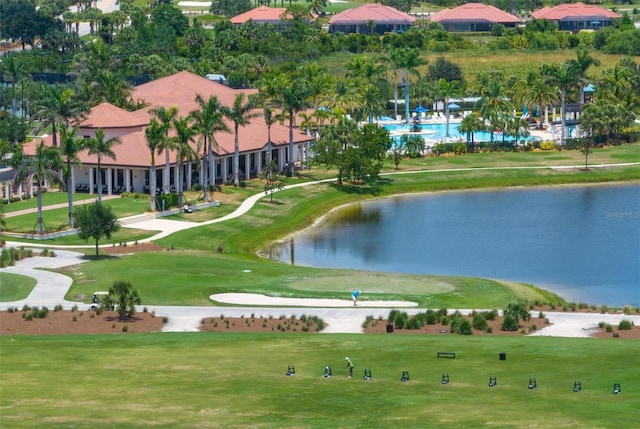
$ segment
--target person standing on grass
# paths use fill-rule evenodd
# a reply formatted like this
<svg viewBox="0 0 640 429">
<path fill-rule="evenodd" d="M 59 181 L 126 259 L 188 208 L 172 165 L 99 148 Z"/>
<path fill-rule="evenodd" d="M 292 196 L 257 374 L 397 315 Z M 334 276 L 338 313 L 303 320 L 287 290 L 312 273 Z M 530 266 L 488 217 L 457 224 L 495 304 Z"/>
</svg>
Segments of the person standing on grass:
<svg viewBox="0 0 640 429">
<path fill-rule="evenodd" d="M 353 305 L 355 306 L 357 305 L 357 301 L 358 297 L 361 292 L 360 290 L 354 290 L 352 294 Z"/>
<path fill-rule="evenodd" d="M 352 378 L 353 376 L 353 371 L 354 365 L 348 356 L 345 359 L 349 373 L 348 378 Z"/>
</svg>

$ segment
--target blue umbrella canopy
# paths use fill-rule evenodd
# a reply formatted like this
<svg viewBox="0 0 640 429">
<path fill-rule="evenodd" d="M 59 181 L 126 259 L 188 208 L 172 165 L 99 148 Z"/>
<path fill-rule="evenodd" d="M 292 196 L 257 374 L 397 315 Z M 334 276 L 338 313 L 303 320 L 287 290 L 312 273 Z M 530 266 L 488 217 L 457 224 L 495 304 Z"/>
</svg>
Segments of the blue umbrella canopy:
<svg viewBox="0 0 640 429">
<path fill-rule="evenodd" d="M 457 104 L 452 102 L 448 106 L 449 109 L 458 109 L 461 107 Z"/>
<path fill-rule="evenodd" d="M 421 105 L 423 104 L 419 104 L 419 106 L 415 109 L 412 111 L 415 113 L 424 113 L 428 111 L 428 109 L 423 106 Z"/>
<path fill-rule="evenodd" d="M 591 93 L 595 92 L 596 89 L 594 85 L 593 84 L 589 84 L 583 88 L 583 91 L 586 93 Z"/>
</svg>

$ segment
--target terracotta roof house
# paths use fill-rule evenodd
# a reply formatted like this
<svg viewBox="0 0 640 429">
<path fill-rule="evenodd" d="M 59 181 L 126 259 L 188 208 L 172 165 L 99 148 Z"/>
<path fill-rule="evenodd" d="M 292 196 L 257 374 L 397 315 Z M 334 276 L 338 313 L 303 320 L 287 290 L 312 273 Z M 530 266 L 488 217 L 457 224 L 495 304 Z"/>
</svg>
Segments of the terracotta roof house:
<svg viewBox="0 0 640 429">
<path fill-rule="evenodd" d="M 335 33 L 340 32 L 345 34 L 352 33 L 375 33 L 381 35 L 385 33 L 406 31 L 416 22 L 414 17 L 391 7 L 375 3 L 368 3 L 356 8 L 346 10 L 335 15 L 329 20 L 329 33 Z"/>
<path fill-rule="evenodd" d="M 258 91 L 253 89 L 236 90 L 191 73 L 184 71 L 135 87 L 132 96 L 133 100 L 144 100 L 147 106 L 132 113 L 107 103 L 96 106 L 78 125 L 77 137 L 93 138 L 97 129 L 102 129 L 106 139 L 118 137 L 122 143 L 113 146 L 115 159 L 103 157 L 101 167 L 103 194 L 112 194 L 126 191 L 144 193 L 149 193 L 151 167 L 151 153 L 148 147 L 145 132 L 151 117 L 149 111 L 155 107 L 177 107 L 181 117 L 198 108 L 195 98 L 198 94 L 206 100 L 215 94 L 223 105 L 231 106 L 237 94 L 243 92 L 248 95 Z M 267 126 L 261 113 L 246 126 L 238 128 L 240 150 L 239 173 L 241 178 L 256 177 L 262 170 L 267 161 L 268 133 Z M 232 133 L 217 132 L 215 136 L 218 147 L 214 149 L 214 176 L 218 183 L 229 181 L 233 174 L 233 161 L 235 140 L 233 123 L 225 120 Z M 86 151 L 79 153 L 80 165 L 73 168 L 72 183 L 75 190 L 95 193 L 97 181 L 97 158 Z M 169 151 L 169 169 L 165 171 L 165 153 L 155 155 L 157 193 L 173 191 L 177 188 L 178 170 L 175 151 Z M 270 157 L 277 162 L 280 169 L 284 169 L 289 162 L 288 146 L 289 142 L 289 126 L 274 123 L 270 130 L 272 152 Z M 199 162 L 183 163 L 184 180 L 183 189 L 189 189 L 197 183 L 204 183 L 201 166 L 206 158 L 205 150 L 198 143 L 201 139 L 198 135 L 192 145 L 199 155 Z M 302 163 L 309 151 L 309 144 L 314 138 L 294 129 L 294 163 Z M 37 145 L 42 140 L 48 147 L 53 144 L 53 136 L 43 136 L 25 144 L 23 149 L 26 154 L 33 154 Z"/>
<path fill-rule="evenodd" d="M 438 22 L 443 25 L 444 29 L 450 32 L 490 31 L 495 24 L 501 24 L 507 27 L 515 27 L 520 21 L 518 17 L 503 11 L 493 6 L 487 5 L 480 3 L 467 3 L 453 9 L 444 9 L 432 15 L 431 22 Z"/>
<path fill-rule="evenodd" d="M 230 21 L 234 26 L 239 26 L 249 21 L 259 24 L 269 24 L 280 25 L 284 22 L 282 19 L 283 14 L 286 12 L 286 8 L 281 8 L 262 6 L 255 8 L 231 18 Z M 290 14 L 287 18 L 291 18 Z"/>
<path fill-rule="evenodd" d="M 595 30 L 613 25 L 614 20 L 622 18 L 620 14 L 616 13 L 604 8 L 593 5 L 586 5 L 583 3 L 580 2 L 572 4 L 563 4 L 553 7 L 545 7 L 531 13 L 532 18 L 549 20 L 557 23 L 559 30 L 570 31 L 577 31 L 585 29 L 591 30 Z"/>
</svg>

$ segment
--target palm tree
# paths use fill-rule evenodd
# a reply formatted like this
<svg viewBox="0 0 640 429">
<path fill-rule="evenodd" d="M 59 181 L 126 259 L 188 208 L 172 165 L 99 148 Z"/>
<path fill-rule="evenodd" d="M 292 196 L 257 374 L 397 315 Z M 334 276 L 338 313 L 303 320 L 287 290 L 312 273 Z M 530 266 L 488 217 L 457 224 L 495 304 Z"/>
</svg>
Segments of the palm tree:
<svg viewBox="0 0 640 429">
<path fill-rule="evenodd" d="M 548 123 L 548 114 L 549 106 L 555 105 L 560 100 L 554 87 L 547 84 L 544 79 L 538 78 L 530 86 L 527 91 L 526 98 L 529 101 L 524 103 L 533 106 L 544 107 L 545 111 L 544 123 Z"/>
<path fill-rule="evenodd" d="M 299 128 L 304 130 L 305 135 L 311 135 L 313 128 L 317 126 L 317 124 L 313 118 L 313 114 L 308 114 L 305 112 L 301 112 L 297 115 L 300 119 Z"/>
<path fill-rule="evenodd" d="M 151 118 L 149 126 L 145 130 L 145 135 L 147 143 L 147 147 L 150 149 L 151 159 L 150 184 L 149 188 L 151 204 L 151 210 L 156 211 L 156 178 L 155 155 L 164 137 L 162 125 L 159 123 L 156 118 Z"/>
<path fill-rule="evenodd" d="M 476 131 L 480 131 L 484 129 L 484 124 L 482 120 L 478 114 L 474 112 L 473 114 L 468 115 L 463 118 L 459 127 L 459 131 L 467 133 L 467 141 L 468 151 L 472 151 L 475 146 L 475 137 L 474 135 Z"/>
<path fill-rule="evenodd" d="M 253 110 L 255 105 L 254 101 L 246 96 L 244 93 L 237 94 L 231 107 L 227 106 L 223 106 L 222 111 L 225 117 L 232 121 L 234 124 L 235 141 L 234 146 L 234 158 L 233 179 L 236 187 L 240 186 L 239 167 L 239 160 L 240 156 L 239 143 L 239 126 L 243 127 L 250 124 L 250 119 L 257 117 L 259 113 Z"/>
<path fill-rule="evenodd" d="M 275 85 L 277 91 L 274 100 L 281 109 L 288 119 L 289 125 L 289 159 L 288 174 L 291 178 L 295 174 L 293 133 L 293 129 L 296 113 L 306 109 L 309 105 L 309 100 L 311 92 L 304 79 L 299 77 L 294 79 L 289 75 L 283 73 L 278 76 Z"/>
<path fill-rule="evenodd" d="M 78 153 L 85 148 L 84 139 L 77 138 L 76 135 L 77 128 L 75 127 L 70 130 L 64 127 L 60 131 L 60 152 L 65 164 L 62 177 L 63 177 L 67 191 L 68 199 L 68 213 L 69 227 L 74 228 L 73 211 L 73 193 L 74 191 L 72 182 L 73 166 L 80 164 Z"/>
<path fill-rule="evenodd" d="M 513 110 L 513 106 L 506 96 L 506 90 L 500 81 L 494 80 L 490 82 L 485 95 L 481 97 L 478 103 L 480 106 L 480 114 L 484 120 L 488 122 L 491 134 L 491 141 L 493 144 L 494 132 L 504 127 L 507 118 L 510 113 L 509 112 Z"/>
<path fill-rule="evenodd" d="M 113 137 L 105 140 L 104 131 L 101 129 L 97 129 L 95 133 L 95 137 L 88 139 L 87 146 L 89 155 L 96 155 L 97 159 L 98 203 L 102 203 L 102 181 L 101 162 L 103 157 L 105 156 L 115 160 L 116 156 L 112 148 L 116 144 L 122 143 L 119 137 Z"/>
<path fill-rule="evenodd" d="M 184 181 L 183 162 L 185 160 L 189 163 L 197 159 L 198 155 L 191 145 L 197 133 L 197 129 L 191 126 L 192 118 L 179 116 L 172 121 L 173 127 L 176 131 L 176 135 L 173 139 L 176 152 L 176 157 L 178 169 L 178 206 L 182 208 L 183 202 Z"/>
<path fill-rule="evenodd" d="M 193 118 L 194 126 L 201 137 L 206 152 L 203 156 L 203 170 L 203 183 L 204 201 L 207 202 L 207 194 L 210 185 L 213 190 L 215 183 L 215 176 L 213 154 L 213 148 L 218 148 L 218 144 L 215 137 L 215 132 L 231 132 L 224 121 L 224 115 L 222 111 L 222 106 L 216 96 L 211 96 L 206 100 L 198 93 L 195 100 L 198 104 L 198 109 L 190 112 L 190 116 Z"/>
<path fill-rule="evenodd" d="M 321 105 L 329 109 L 339 109 L 351 114 L 362 108 L 363 104 L 361 92 L 355 81 L 351 79 L 335 79 L 333 86 L 321 101 Z"/>
<path fill-rule="evenodd" d="M 517 148 L 520 137 L 521 138 L 527 137 L 530 134 L 528 128 L 528 123 L 526 119 L 522 117 L 512 117 L 507 120 L 504 132 L 505 135 L 515 136 L 515 145 Z"/>
<path fill-rule="evenodd" d="M 176 106 L 168 108 L 162 106 L 150 110 L 150 113 L 156 117 L 161 125 L 162 129 L 163 138 L 158 148 L 159 153 L 163 151 L 165 152 L 165 162 L 164 181 L 163 186 L 165 195 L 169 193 L 171 189 L 170 184 L 170 160 L 169 151 L 173 149 L 173 141 L 168 135 L 171 128 L 173 119 L 177 116 L 178 110 Z"/>
<path fill-rule="evenodd" d="M 391 61 L 395 70 L 399 72 L 400 81 L 405 85 L 405 107 L 406 123 L 408 123 L 410 114 L 409 109 L 409 93 L 410 75 L 414 75 L 420 79 L 420 75 L 417 69 L 418 67 L 426 64 L 426 61 L 421 58 L 419 49 L 413 48 L 398 48 L 391 51 Z M 398 82 L 394 80 L 395 115 L 397 115 L 397 86 Z"/>
<path fill-rule="evenodd" d="M 586 74 L 588 70 L 591 66 L 600 66 L 600 61 L 596 58 L 592 57 L 587 49 L 581 48 L 583 49 L 578 49 L 576 53 L 577 57 L 575 60 L 569 60 L 573 65 L 576 71 L 577 77 L 580 87 L 580 100 L 581 104 L 584 104 L 584 86 L 589 83 Z"/>
<path fill-rule="evenodd" d="M 53 146 L 57 148 L 57 132 L 61 127 L 66 125 L 68 120 L 72 118 L 76 124 L 80 123 L 81 119 L 89 110 L 89 106 L 77 100 L 74 91 L 70 89 L 65 89 L 59 86 L 46 86 L 42 85 L 42 98 L 36 101 L 34 108 L 35 112 L 34 117 L 40 120 L 40 123 L 36 129 L 38 131 L 43 127 L 51 125 L 52 129 Z"/>
<path fill-rule="evenodd" d="M 450 134 L 449 133 L 449 122 L 450 116 L 449 101 L 451 97 L 457 96 L 461 93 L 461 89 L 460 82 L 455 80 L 450 82 L 445 80 L 444 78 L 440 78 L 437 82 L 437 87 L 436 89 L 438 97 L 440 97 L 444 100 L 444 104 L 446 121 L 446 133 L 445 137 L 448 138 Z"/>
<path fill-rule="evenodd" d="M 564 145 L 566 138 L 566 90 L 576 84 L 578 80 L 578 70 L 576 64 L 570 61 L 568 61 L 560 65 L 542 65 L 542 74 L 545 75 L 548 83 L 555 86 L 560 91 L 561 105 L 561 144 Z"/>
<path fill-rule="evenodd" d="M 43 234 L 42 201 L 42 187 L 46 181 L 51 182 L 55 182 L 59 180 L 59 172 L 63 165 L 59 150 L 53 147 L 47 147 L 42 140 L 36 147 L 36 155 L 25 155 L 21 147 L 15 152 L 10 162 L 12 167 L 16 170 L 14 182 L 17 185 L 28 179 L 34 178 L 37 183 L 37 234 Z"/>
</svg>

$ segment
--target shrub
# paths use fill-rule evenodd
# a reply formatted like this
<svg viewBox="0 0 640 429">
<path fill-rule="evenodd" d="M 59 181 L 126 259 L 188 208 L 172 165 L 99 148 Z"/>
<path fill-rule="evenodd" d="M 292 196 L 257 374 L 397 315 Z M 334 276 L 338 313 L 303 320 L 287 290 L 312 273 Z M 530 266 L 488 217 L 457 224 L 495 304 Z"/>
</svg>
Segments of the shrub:
<svg viewBox="0 0 640 429">
<path fill-rule="evenodd" d="M 472 328 L 471 323 L 467 320 L 462 318 L 458 328 L 458 333 L 461 335 L 472 335 Z"/>
<path fill-rule="evenodd" d="M 543 312 L 539 312 L 538 318 L 540 319 L 544 319 L 545 318 L 545 314 Z"/>
<path fill-rule="evenodd" d="M 423 325 L 421 319 L 417 316 L 413 316 L 407 320 L 407 329 L 414 330 L 416 330 L 420 329 Z"/>
<path fill-rule="evenodd" d="M 626 305 L 623 310 L 623 313 L 626 315 L 631 315 L 632 311 L 632 310 L 631 306 L 627 305 Z"/>
<path fill-rule="evenodd" d="M 128 325 L 123 325 L 122 328 L 122 332 L 126 332 L 124 333 L 128 332 Z"/>
<path fill-rule="evenodd" d="M 54 308 L 54 312 L 62 311 L 63 310 L 63 306 L 61 304 L 57 304 Z"/>
<path fill-rule="evenodd" d="M 506 315 L 503 320 L 501 326 L 501 330 L 506 331 L 517 331 L 518 329 L 518 319 L 514 316 L 510 315 Z"/>
<path fill-rule="evenodd" d="M 430 309 L 425 313 L 425 323 L 428 325 L 432 325 L 436 324 L 438 320 L 438 316 L 435 311 L 434 311 Z"/>
<path fill-rule="evenodd" d="M 556 149 L 556 146 L 554 142 L 552 141 L 545 141 L 540 143 L 540 149 L 545 151 L 554 150 Z"/>
<path fill-rule="evenodd" d="M 485 330 L 488 326 L 487 322 L 485 318 L 482 314 L 476 314 L 473 318 L 472 325 L 474 329 L 483 330 Z"/>
<path fill-rule="evenodd" d="M 606 324 L 605 327 L 605 331 L 611 333 L 609 332 L 613 332 L 613 328 L 612 325 L 608 324 Z"/>
<path fill-rule="evenodd" d="M 618 326 L 618 330 L 631 330 L 634 325 L 633 322 L 625 319 L 621 321 Z"/>
<path fill-rule="evenodd" d="M 488 321 L 493 321 L 497 319 L 498 314 L 497 310 L 493 309 L 495 310 L 481 312 L 480 314 Z"/>
<path fill-rule="evenodd" d="M 608 311 L 608 307 L 606 305 L 602 305 L 600 309 L 601 314 L 606 314 Z"/>
<path fill-rule="evenodd" d="M 537 326 L 536 324 L 532 324 L 530 328 L 531 331 L 537 331 Z"/>
<path fill-rule="evenodd" d="M 493 328 L 490 326 L 486 328 L 486 332 L 489 333 L 493 333 Z"/>
</svg>

